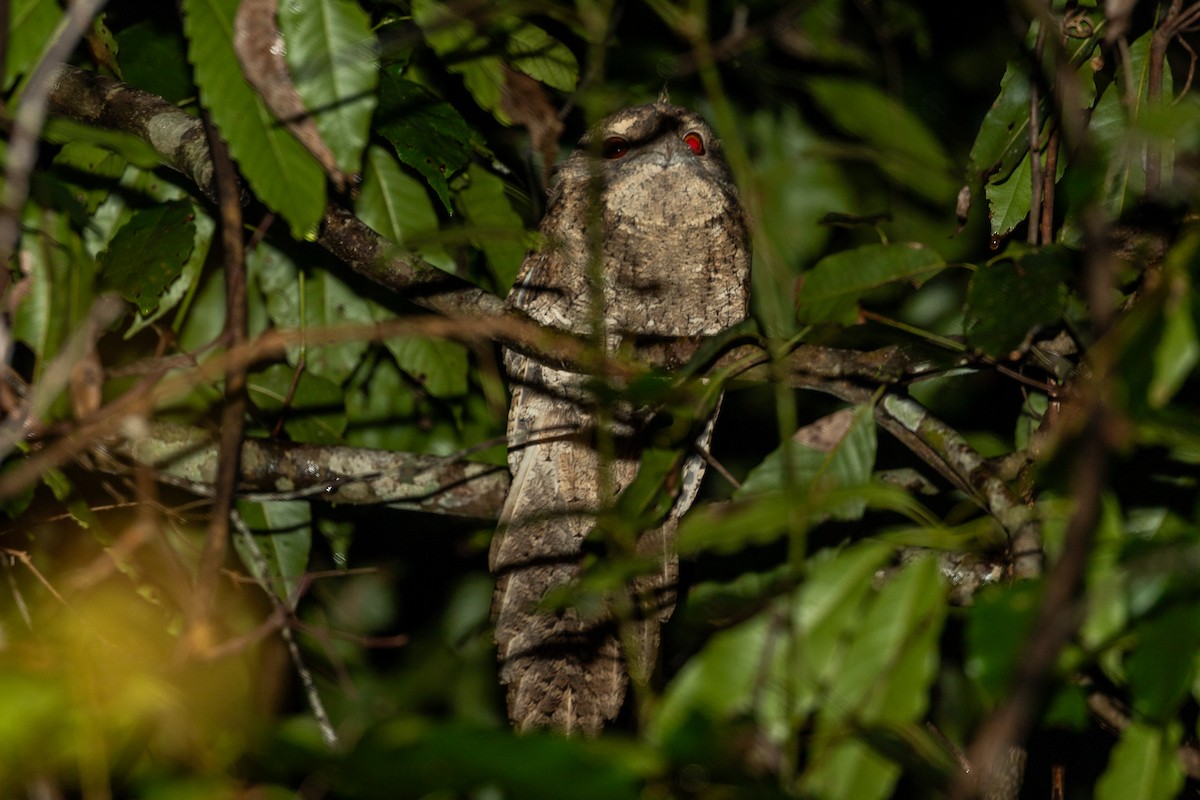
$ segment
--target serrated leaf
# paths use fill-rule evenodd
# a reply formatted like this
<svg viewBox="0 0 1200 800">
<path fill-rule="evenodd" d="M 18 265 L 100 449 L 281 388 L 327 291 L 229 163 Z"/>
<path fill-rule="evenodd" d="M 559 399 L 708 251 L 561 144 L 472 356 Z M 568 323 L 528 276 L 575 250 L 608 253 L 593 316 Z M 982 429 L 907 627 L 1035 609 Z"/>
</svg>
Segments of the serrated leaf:
<svg viewBox="0 0 1200 800">
<path fill-rule="evenodd" d="M 308 501 L 271 501 L 259 502 L 237 501 L 237 511 L 252 533 L 253 541 L 248 543 L 244 535 L 234 535 L 233 544 L 244 566 L 290 607 L 296 598 L 296 588 L 307 567 L 312 539 L 312 509 Z"/>
<path fill-rule="evenodd" d="M 296 376 L 295 368 L 282 364 L 276 364 L 247 376 L 247 389 L 249 397 L 272 426 L 281 415 L 284 421 L 283 427 L 292 441 L 315 444 L 341 444 L 347 421 L 343 404 L 341 386 L 330 381 L 305 371 Z"/>
<path fill-rule="evenodd" d="M 477 164 L 472 164 L 467 172 L 468 183 L 456 196 L 456 203 L 471 225 L 471 243 L 483 251 L 497 286 L 504 288 L 511 286 L 528 249 L 528 240 L 521 217 L 512 209 L 502 180 Z"/>
<path fill-rule="evenodd" d="M 1063 281 L 1067 275 L 1066 252 L 1056 248 L 1048 248 L 1041 251 L 1025 255 L 1015 261 L 1005 260 L 982 266 L 974 274 L 968 288 L 964 325 L 965 336 L 970 345 L 994 357 L 1006 357 L 1020 348 L 1030 335 L 1040 327 L 1054 324 L 1061 318 L 1067 299 L 1067 289 Z"/>
<path fill-rule="evenodd" d="M 958 186 L 952 174 L 952 163 L 941 144 L 920 119 L 902 104 L 877 88 L 861 80 L 822 77 L 808 79 L 805 84 L 812 98 L 840 128 L 872 145 L 870 155 L 881 170 L 896 180 L 899 186 L 933 202 L 944 203 L 955 196 Z"/>
<path fill-rule="evenodd" d="M 178 277 L 167 286 L 159 295 L 158 302 L 150 312 L 137 314 L 126 331 L 125 338 L 130 339 L 143 329 L 153 324 L 179 305 L 182 301 L 196 290 L 212 241 L 215 229 L 215 222 L 206 212 L 193 206 L 195 235 L 192 249 L 181 269 Z"/>
<path fill-rule="evenodd" d="M 375 91 L 378 81 L 377 48 L 369 17 L 357 4 L 348 0 L 312 0 L 304 3 L 286 2 L 280 6 L 279 25 L 287 45 L 285 54 L 296 89 L 314 120 L 322 139 L 333 153 L 339 168 L 348 174 L 360 173 L 372 115 L 376 104 Z"/>
<path fill-rule="evenodd" d="M 136 211 L 118 231 L 98 258 L 102 288 L 114 290 L 127 300 L 136 304 L 142 314 L 149 314 L 158 306 L 162 292 L 178 278 L 194 247 L 195 229 L 191 202 L 180 200 Z"/>
<path fill-rule="evenodd" d="M 939 254 L 920 243 L 894 243 L 883 245 L 869 245 L 827 256 L 805 274 L 798 298 L 798 318 L 805 323 L 832 322 L 848 325 L 858 321 L 857 304 L 866 293 L 886 284 L 904 281 L 920 283 L 945 268 L 945 263 Z"/>
<path fill-rule="evenodd" d="M 325 175 L 319 163 L 272 115 L 255 92 L 243 78 L 233 45 L 233 20 L 239 0 L 184 0 L 185 32 L 189 41 L 189 59 L 193 66 L 202 104 L 209 110 L 242 173 L 258 197 L 287 220 L 294 238 L 303 239 L 313 235 L 324 211 L 326 202 Z"/>
<path fill-rule="evenodd" d="M 7 39 L 6 58 L 3 89 L 7 92 L 19 78 L 33 68 L 46 45 L 50 41 L 62 14 L 61 6 L 54 0 L 12 0 L 8 10 L 10 15 Z"/>
<path fill-rule="evenodd" d="M 1096 800 L 1169 800 L 1176 797 L 1183 786 L 1185 779 L 1177 753 L 1182 737 L 1182 726 L 1176 721 L 1164 727 L 1157 727 L 1135 720 L 1121 732 L 1120 739 L 1110 754 L 1108 766 L 1097 782 L 1095 792 Z"/>
<path fill-rule="evenodd" d="M 436 98 L 423 87 L 403 78 L 399 65 L 390 65 L 384 69 L 380 89 L 380 105 L 377 115 L 377 129 L 393 146 L 400 159 L 425 177 L 447 209 L 451 211 L 448 180 L 466 165 L 477 144 L 478 135 L 452 106 Z"/>
</svg>

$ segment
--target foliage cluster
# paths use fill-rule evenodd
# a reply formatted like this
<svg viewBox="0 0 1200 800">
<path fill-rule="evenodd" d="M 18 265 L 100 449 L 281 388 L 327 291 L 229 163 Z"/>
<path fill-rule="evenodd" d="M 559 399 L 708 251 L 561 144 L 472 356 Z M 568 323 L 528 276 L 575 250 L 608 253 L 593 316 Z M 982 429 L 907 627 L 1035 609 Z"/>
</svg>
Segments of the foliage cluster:
<svg viewBox="0 0 1200 800">
<path fill-rule="evenodd" d="M 109 797 L 922 797 L 999 787 L 1043 797 L 1057 780 L 1069 797 L 1171 798 L 1200 777 L 1200 606 L 1191 569 L 1200 559 L 1197 293 L 1200 235 L 1194 220 L 1200 126 L 1192 30 L 1200 5 L 1013 2 L 935 11 L 911 1 L 767 3 L 577 0 L 574 4 L 347 0 L 246 1 L 273 22 L 252 30 L 234 0 L 147 4 L 11 0 L 3 57 L 4 127 L 0 242 L 4 364 L 0 500 L 10 521 L 0 538 L 6 578 L 0 624 L 0 795 Z M 633 362 L 602 381 L 609 395 L 685 405 L 720 381 L 728 390 L 704 497 L 680 528 L 685 581 L 656 682 L 640 689 L 630 717 L 595 742 L 511 733 L 504 720 L 490 637 L 486 548 L 496 509 L 480 478 L 434 479 L 434 468 L 502 478 L 505 396 L 496 343 L 554 347 L 502 315 L 502 298 L 530 246 L 557 148 L 615 107 L 651 100 L 669 82 L 674 101 L 702 110 L 719 132 L 755 226 L 754 325 L 679 376 L 649 374 Z M 254 465 L 270 488 L 240 492 L 228 534 L 236 552 L 221 561 L 220 486 L 233 487 L 228 456 L 200 432 L 228 427 L 227 406 L 272 457 Z M 571 602 L 591 602 L 637 567 L 613 556 L 590 567 Z M 220 189 L 204 126 L 220 134 L 241 178 L 240 198 Z M 614 513 L 635 527 L 666 490 L 643 483 Z M 384 477 L 403 487 L 383 505 L 352 505 L 351 491 Z M 221 235 L 240 216 L 244 262 Z M 306 469 L 284 473 L 286 453 L 312 453 Z M 229 406 L 228 386 L 245 378 L 246 407 Z M 55 43 L 66 43 L 72 66 L 54 69 Z M 343 469 L 370 449 L 388 457 Z"/>
</svg>

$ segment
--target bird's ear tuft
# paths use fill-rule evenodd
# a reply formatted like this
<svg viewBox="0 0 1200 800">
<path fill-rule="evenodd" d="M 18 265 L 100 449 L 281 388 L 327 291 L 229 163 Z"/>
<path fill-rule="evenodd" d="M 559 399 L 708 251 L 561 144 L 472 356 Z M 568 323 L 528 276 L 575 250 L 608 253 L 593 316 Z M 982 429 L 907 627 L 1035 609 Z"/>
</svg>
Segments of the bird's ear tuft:
<svg viewBox="0 0 1200 800">
<path fill-rule="evenodd" d="M 669 93 L 669 85 L 665 83 L 664 84 L 655 105 L 662 106 L 670 106 L 671 104 Z"/>
</svg>

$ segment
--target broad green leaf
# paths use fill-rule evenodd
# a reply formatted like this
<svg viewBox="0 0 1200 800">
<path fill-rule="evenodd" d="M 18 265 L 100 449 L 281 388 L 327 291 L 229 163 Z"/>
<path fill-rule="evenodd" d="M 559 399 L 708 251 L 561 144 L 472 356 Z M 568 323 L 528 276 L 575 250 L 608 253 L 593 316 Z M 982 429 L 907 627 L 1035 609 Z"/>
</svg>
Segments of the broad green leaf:
<svg viewBox="0 0 1200 800">
<path fill-rule="evenodd" d="M 505 49 L 510 65 L 538 81 L 565 92 L 575 91 L 579 71 L 578 64 L 571 50 L 534 24 L 521 20 L 514 20 L 506 30 L 507 38 Z"/>
<path fill-rule="evenodd" d="M 322 344 L 323 331 L 352 324 L 369 324 L 373 322 L 372 304 L 328 269 L 319 267 L 301 273 L 289 256 L 281 250 L 262 243 L 247 257 L 248 269 L 257 280 L 271 321 L 281 328 L 304 330 L 308 347 L 288 347 L 288 361 L 295 367 L 304 351 L 307 371 L 340 385 L 357 366 L 368 347 L 366 341 L 348 341 L 330 344 Z"/>
<path fill-rule="evenodd" d="M 307 2 L 283 2 L 279 14 L 280 29 L 287 44 L 286 57 L 296 89 L 314 120 L 322 139 L 333 153 L 340 169 L 348 174 L 360 173 L 372 115 L 376 102 L 375 91 L 378 80 L 377 49 L 369 17 L 358 4 L 349 0 L 311 0 Z"/>
<path fill-rule="evenodd" d="M 447 68 L 462 75 L 467 88 L 480 106 L 507 122 L 499 108 L 505 82 L 504 65 L 508 65 L 550 86 L 567 92 L 574 91 L 578 78 L 578 64 L 571 50 L 539 27 L 514 15 L 499 13 L 481 17 L 487 24 L 485 31 L 477 29 L 474 21 L 458 15 L 450 5 L 433 0 L 414 0 L 413 16 L 431 47 L 447 63 Z"/>
<path fill-rule="evenodd" d="M 354 446 L 397 451 L 422 452 L 424 448 L 422 439 L 424 435 L 415 419 L 418 407 L 415 391 L 387 353 L 370 363 L 370 368 L 357 371 L 345 389 L 345 398 L 348 422 L 347 443 Z"/>
<path fill-rule="evenodd" d="M 437 238 L 438 219 L 424 185 L 404 171 L 394 157 L 380 146 L 372 145 L 368 148 L 364 177 L 356 204 L 357 215 L 369 226 L 401 247 L 414 250 L 431 263 L 449 272 L 453 272 L 455 268 L 454 260 L 445 252 Z"/>
<path fill-rule="evenodd" d="M 867 798 L 888 797 L 902 768 L 874 749 L 871 739 L 858 732 L 862 726 L 893 725 L 917 722 L 927 710 L 930 687 L 937 670 L 939 636 L 946 609 L 945 593 L 938 576 L 936 559 L 927 556 L 904 567 L 870 601 L 854 631 L 854 638 L 829 688 L 829 700 L 821 704 L 810 766 L 804 777 L 804 785 L 817 796 Z"/>
<path fill-rule="evenodd" d="M 234 533 L 233 544 L 242 562 L 251 573 L 290 606 L 296 599 L 295 590 L 307 566 L 312 540 L 312 510 L 309 501 L 270 501 L 260 502 L 238 501 L 237 506 L 238 513 L 252 533 L 253 541 L 249 543 L 239 531 Z"/>
<path fill-rule="evenodd" d="M 1193 604 L 1176 604 L 1150 619 L 1142 621 L 1136 628 L 1137 641 L 1125 664 L 1130 687 L 1131 704 L 1139 718 L 1155 722 L 1166 722 L 1174 716 L 1191 685 L 1195 674 L 1196 653 L 1200 648 L 1200 618 Z"/>
<path fill-rule="evenodd" d="M 152 324 L 180 305 L 186 298 L 196 291 L 215 231 L 215 223 L 205 210 L 193 206 L 195 235 L 193 247 L 177 278 L 160 293 L 158 303 L 152 311 L 146 314 L 139 312 L 125 333 L 127 339 L 136 335 L 139 331 Z"/>
<path fill-rule="evenodd" d="M 804 323 L 831 322 L 849 325 L 858 322 L 858 303 L 867 292 L 887 284 L 904 281 L 919 284 L 944 268 L 945 264 L 940 255 L 923 244 L 915 242 L 869 245 L 827 256 L 804 276 L 798 298 L 798 316 Z"/>
<path fill-rule="evenodd" d="M 126 162 L 124 158 L 108 149 L 91 144 L 78 142 L 67 142 L 53 159 L 54 168 L 72 185 L 75 198 L 88 213 L 94 213 L 107 196 L 125 170 Z"/>
<path fill-rule="evenodd" d="M 178 278 L 193 249 L 195 236 L 194 214 L 191 202 L 180 200 L 136 211 L 116 233 L 99 257 L 101 288 L 114 290 L 136 305 L 142 314 L 149 314 L 159 305 L 160 297 L 166 288 Z"/>
<path fill-rule="evenodd" d="M 447 68 L 463 76 L 464 83 L 468 91 L 483 109 L 497 113 L 504 85 L 503 61 L 495 54 L 494 44 L 485 36 L 478 34 L 472 22 L 459 16 L 447 5 L 436 0 L 414 0 L 412 7 L 413 19 L 421 29 L 430 47 L 446 61 Z"/>
<path fill-rule="evenodd" d="M 339 758 L 335 781 L 346 797 L 382 797 L 378 787 L 403 787 L 402 797 L 501 797 L 528 800 L 561 800 L 566 786 L 571 800 L 637 800 L 643 796 L 646 782 L 661 779 L 666 767 L 663 756 L 637 742 L 618 739 L 592 740 L 540 734 L 517 736 L 493 722 L 486 727 L 450 721 L 435 725 L 398 717 L 373 728 L 345 758 Z M 432 681 L 444 685 L 449 675 L 429 675 Z"/>
<path fill-rule="evenodd" d="M 189 59 L 193 66 L 202 104 L 209 110 L 243 175 L 259 198 L 287 221 L 295 239 L 313 237 L 327 202 L 325 176 L 320 165 L 271 113 L 244 78 L 232 44 L 233 20 L 239 0 L 184 0 L 184 28 L 189 41 Z"/>
<path fill-rule="evenodd" d="M 1200 341 L 1197 337 L 1194 292 L 1184 270 L 1174 270 L 1174 279 L 1179 284 L 1171 294 L 1163 311 L 1163 326 L 1161 338 L 1154 351 L 1154 373 L 1148 392 L 1150 405 L 1159 408 L 1166 405 L 1193 372 L 1200 357 Z"/>
<path fill-rule="evenodd" d="M 386 345 L 400 367 L 414 381 L 435 397 L 446 398 L 464 395 L 467 391 L 468 352 L 465 346 L 458 343 L 425 337 L 411 336 L 386 340 Z"/>
<path fill-rule="evenodd" d="M 988 182 L 985 189 L 992 236 L 1003 236 L 1028 218 L 1031 200 L 1031 160 L 1027 151 L 1024 157 L 1004 181 L 999 183 Z"/>
<path fill-rule="evenodd" d="M 275 364 L 262 371 L 247 376 L 247 390 L 250 399 L 261 412 L 260 418 L 270 427 L 282 416 L 283 427 L 292 441 L 315 444 L 341 444 L 347 421 L 343 406 L 342 391 L 339 385 L 309 372 L 301 372 L 297 378 L 295 368 L 282 364 Z"/>
<path fill-rule="evenodd" d="M 55 357 L 90 309 L 96 297 L 96 264 L 84 250 L 82 243 L 65 215 L 28 206 L 23 221 L 22 249 L 18 261 L 19 269 L 14 276 L 18 288 L 10 294 L 17 302 L 12 321 L 12 337 L 28 345 L 36 359 L 31 383 L 38 384 L 48 362 Z"/>
<path fill-rule="evenodd" d="M 13 0 L 7 6 L 9 17 L 3 90 L 7 92 L 20 77 L 32 69 L 41 55 L 43 49 L 51 39 L 63 11 L 56 0 Z"/>
<path fill-rule="evenodd" d="M 808 79 L 805 85 L 813 99 L 834 122 L 845 131 L 867 142 L 871 147 L 869 153 L 879 168 L 905 189 L 936 203 L 945 203 L 954 197 L 958 187 L 952 173 L 952 163 L 941 144 L 920 119 L 901 103 L 875 87 L 861 80 L 822 77 Z"/>
<path fill-rule="evenodd" d="M 749 619 L 714 635 L 697 655 L 689 660 L 667 687 L 662 702 L 649 726 L 652 738 L 666 738 L 697 714 L 719 722 L 746 714 L 756 719 L 774 741 L 783 741 L 800 719 L 816 707 L 843 662 L 846 636 L 858 626 L 861 601 L 871 590 L 871 576 L 895 553 L 892 547 L 876 542 L 864 542 L 839 551 L 824 550 L 808 562 L 805 583 L 788 597 L 781 598 Z"/>
<path fill-rule="evenodd" d="M 135 87 L 159 96 L 172 103 L 180 103 L 194 93 L 186 52 L 186 43 L 176 28 L 159 24 L 153 20 L 141 20 L 119 31 L 116 36 L 120 49 L 120 62 L 124 81 Z"/>
<path fill-rule="evenodd" d="M 839 488 L 845 489 L 864 485 L 870 481 L 875 459 L 876 445 L 875 425 L 870 406 L 861 406 L 856 409 L 854 421 L 842 440 L 827 454 L 791 439 L 769 455 L 751 471 L 734 496 L 743 498 L 767 491 L 783 490 L 808 494 Z M 865 499 L 826 510 L 834 519 L 849 520 L 860 518 L 867 504 Z"/>
<path fill-rule="evenodd" d="M 1029 147 L 1030 99 L 1030 83 L 1025 62 L 1010 62 L 1001 80 L 999 94 L 985 116 L 971 150 L 967 177 L 972 180 L 986 179 L 989 183 L 1005 181 L 1022 158 L 1027 155 Z"/>
<path fill-rule="evenodd" d="M 467 172 L 468 184 L 455 196 L 456 203 L 470 225 L 470 238 L 472 243 L 483 251 L 489 265 L 497 287 L 504 289 L 512 285 L 528 247 L 528 239 L 521 218 L 513 209 L 507 197 L 504 182 L 499 178 L 477 164 L 471 164 Z"/>
<path fill-rule="evenodd" d="M 376 126 L 380 134 L 391 143 L 402 161 L 425 177 L 447 209 L 451 210 L 448 179 L 463 169 L 479 143 L 478 135 L 451 105 L 436 98 L 425 88 L 402 77 L 399 65 L 390 65 L 383 70 Z"/>
<path fill-rule="evenodd" d="M 1165 727 L 1154 726 L 1135 720 L 1121 732 L 1120 739 L 1110 754 L 1108 766 L 1096 784 L 1095 797 L 1099 800 L 1169 800 L 1176 797 L 1183 786 L 1185 777 L 1177 753 L 1182 737 L 1182 726 L 1177 722 L 1172 722 Z"/>
<path fill-rule="evenodd" d="M 967 649 L 966 672 L 979 686 L 987 700 L 995 702 L 1004 696 L 1022 646 L 1033 623 L 1043 590 L 1039 583 L 1025 582 L 1007 586 L 990 586 L 975 595 L 974 604 L 969 608 L 966 635 Z"/>
<path fill-rule="evenodd" d="M 1005 358 L 1018 351 L 1039 328 L 1057 323 L 1061 319 L 1067 300 L 1067 288 L 1064 281 L 1068 274 L 1068 252 L 1058 248 L 1046 248 L 1039 251 L 981 266 L 973 275 L 968 290 L 964 324 L 965 336 L 970 345 L 994 357 Z"/>
</svg>

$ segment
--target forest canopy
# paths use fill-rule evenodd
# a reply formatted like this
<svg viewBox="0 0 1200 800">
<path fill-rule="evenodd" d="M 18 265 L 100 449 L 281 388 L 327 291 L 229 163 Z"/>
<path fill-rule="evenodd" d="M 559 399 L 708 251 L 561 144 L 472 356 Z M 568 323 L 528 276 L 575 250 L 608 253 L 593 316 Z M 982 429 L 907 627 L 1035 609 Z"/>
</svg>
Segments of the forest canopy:
<svg viewBox="0 0 1200 800">
<path fill-rule="evenodd" d="M 1198 335 L 1200 99 L 1194 84 L 1200 3 L 1022 1 L 931 5 L 907 0 L 480 2 L 476 0 L 180 0 L 9 0 L 1 10 L 0 403 L 0 564 L 0 795 L 29 797 L 592 798 L 1176 797 L 1200 786 L 1200 601 L 1194 577 L 1200 560 Z M 487 553 L 507 487 L 503 346 L 588 377 L 595 396 L 685 420 L 701 400 L 725 391 L 699 499 L 680 522 L 678 608 L 664 632 L 659 667 L 599 738 L 512 732 L 497 677 Z M 680 369 L 538 325 L 504 303 L 552 192 L 554 169 L 598 119 L 662 95 L 705 116 L 719 136 L 754 233 L 750 321 L 709 341 Z M 675 490 L 654 461 L 692 446 L 669 440 L 647 450 L 637 484 L 602 512 L 581 578 L 554 602 L 580 608 L 606 604 L 645 567 L 605 531 L 651 529 Z"/>
</svg>

